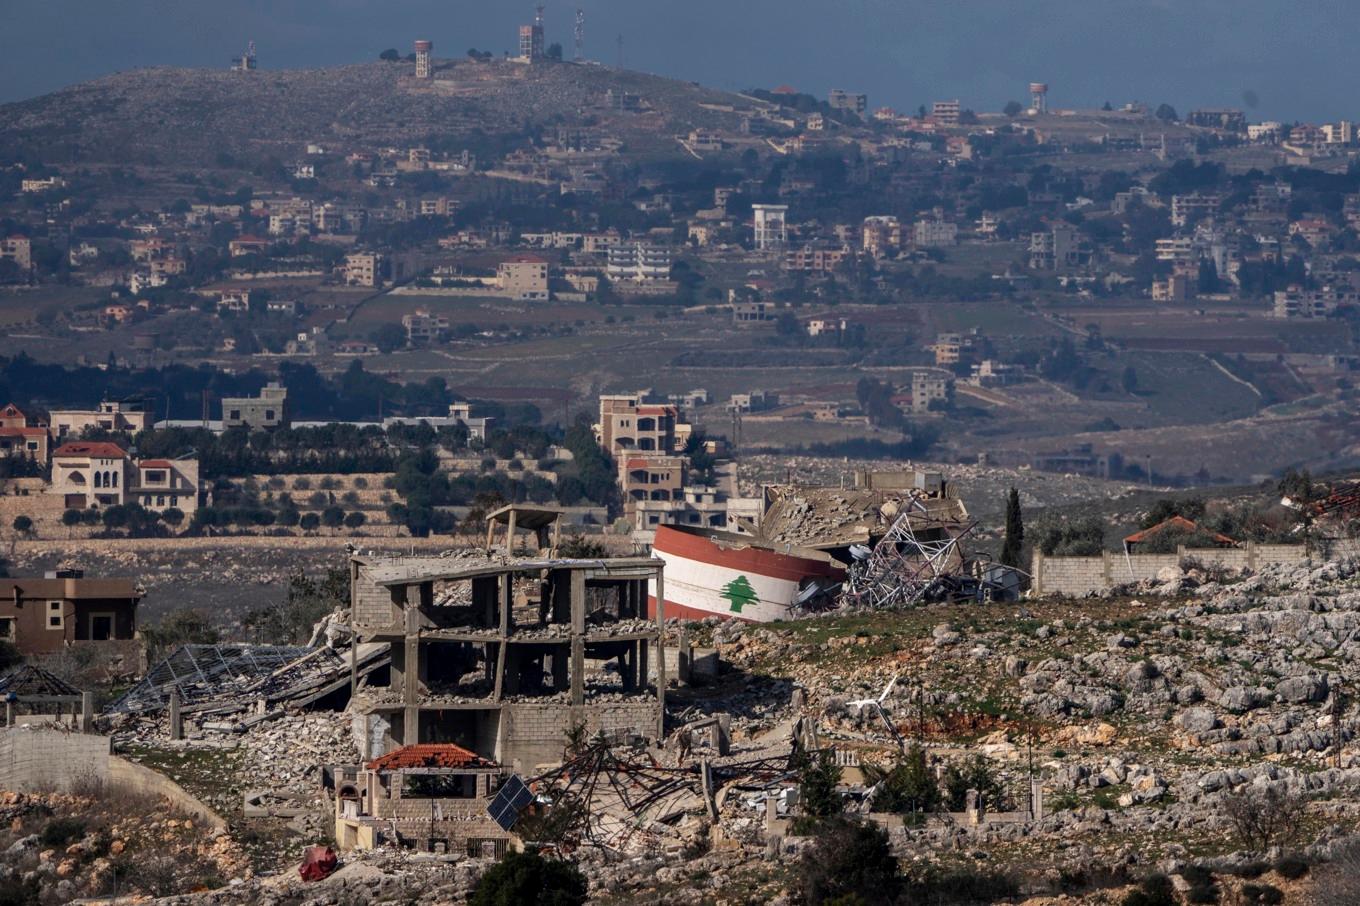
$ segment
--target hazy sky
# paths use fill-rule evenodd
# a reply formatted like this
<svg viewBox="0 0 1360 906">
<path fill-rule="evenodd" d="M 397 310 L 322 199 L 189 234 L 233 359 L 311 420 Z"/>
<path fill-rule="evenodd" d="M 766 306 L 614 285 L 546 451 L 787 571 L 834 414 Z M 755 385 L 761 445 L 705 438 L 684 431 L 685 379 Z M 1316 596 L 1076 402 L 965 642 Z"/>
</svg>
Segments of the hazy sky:
<svg viewBox="0 0 1360 906">
<path fill-rule="evenodd" d="M 626 66 L 731 89 L 786 84 L 823 96 L 832 86 L 869 92 L 871 107 L 889 105 L 905 110 L 937 98 L 959 97 L 968 108 L 997 110 L 1009 99 L 1022 100 L 1030 80 L 1048 81 L 1053 106 L 1094 106 L 1106 101 L 1170 102 L 1182 112 L 1196 106 L 1244 106 L 1253 119 L 1360 119 L 1360 99 L 1352 98 L 1359 20 L 1354 3 L 1335 0 L 697 0 L 546 0 L 548 42 L 560 41 L 571 54 L 573 9 L 587 11 L 586 56 L 613 64 L 621 35 Z M 437 56 L 462 56 L 470 46 L 499 53 L 514 46 L 516 24 L 531 19 L 533 3 L 481 0 L 0 0 L 0 102 L 26 98 L 107 72 L 152 65 L 223 67 L 254 38 L 262 68 L 295 68 L 370 60 L 390 45 L 407 52 L 414 37 L 434 39 Z"/>
</svg>

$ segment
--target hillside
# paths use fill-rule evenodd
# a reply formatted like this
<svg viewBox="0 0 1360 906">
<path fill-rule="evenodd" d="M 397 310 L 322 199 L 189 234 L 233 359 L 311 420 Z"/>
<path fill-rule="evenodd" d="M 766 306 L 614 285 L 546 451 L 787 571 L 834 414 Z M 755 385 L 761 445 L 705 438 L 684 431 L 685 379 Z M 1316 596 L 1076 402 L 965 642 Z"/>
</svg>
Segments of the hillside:
<svg viewBox="0 0 1360 906">
<path fill-rule="evenodd" d="M 703 105 L 751 107 L 759 102 L 673 80 L 595 65 L 548 63 L 531 67 L 506 61 L 476 62 L 441 62 L 432 83 L 415 81 L 408 64 L 378 62 L 321 69 L 242 72 L 222 70 L 154 68 L 115 74 L 26 101 L 0 107 L 0 152 L 35 152 L 45 163 L 209 164 L 222 153 L 247 157 L 300 155 L 308 143 L 341 144 L 348 148 L 402 147 L 436 137 L 448 142 L 478 134 L 516 134 L 534 128 L 609 123 L 611 132 L 634 139 L 678 134 L 696 126 L 738 125 L 738 115 Z M 605 103 L 609 89 L 638 97 L 640 111 L 611 111 Z"/>
</svg>

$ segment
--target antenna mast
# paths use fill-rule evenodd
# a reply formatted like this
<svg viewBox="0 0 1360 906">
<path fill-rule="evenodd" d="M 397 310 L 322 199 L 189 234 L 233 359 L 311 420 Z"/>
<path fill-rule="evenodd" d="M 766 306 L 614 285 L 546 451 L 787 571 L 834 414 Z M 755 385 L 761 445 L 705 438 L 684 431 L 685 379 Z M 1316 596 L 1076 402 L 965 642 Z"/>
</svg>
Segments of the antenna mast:
<svg viewBox="0 0 1360 906">
<path fill-rule="evenodd" d="M 585 14 L 584 8 L 576 8 L 574 32 L 575 48 L 575 59 L 577 62 L 584 60 Z"/>
</svg>

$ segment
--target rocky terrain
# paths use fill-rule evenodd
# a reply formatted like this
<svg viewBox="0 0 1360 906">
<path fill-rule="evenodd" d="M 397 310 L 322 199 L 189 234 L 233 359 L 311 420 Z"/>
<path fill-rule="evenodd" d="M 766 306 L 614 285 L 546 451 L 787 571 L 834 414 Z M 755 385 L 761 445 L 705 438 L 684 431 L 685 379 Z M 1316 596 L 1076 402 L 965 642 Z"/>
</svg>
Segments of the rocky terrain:
<svg viewBox="0 0 1360 906">
<path fill-rule="evenodd" d="M 723 657 L 724 671 L 716 683 L 674 698 L 672 710 L 732 714 L 734 754 L 767 751 L 802 717 L 815 721 L 820 741 L 852 756 L 851 764 L 891 766 L 901 755 L 872 699 L 903 739 L 941 770 L 981 757 L 995 783 L 993 811 L 1016 815 L 974 826 L 956 815 L 888 826 L 893 847 L 909 874 L 968 873 L 1006 878 L 1014 895 L 995 902 L 1123 904 L 1132 884 L 1167 873 L 1188 902 L 1307 904 L 1330 882 L 1325 860 L 1352 845 L 1360 809 L 1360 706 L 1349 691 L 1360 682 L 1360 564 L 1344 560 L 1268 570 L 1257 575 L 1211 574 L 1189 562 L 1128 595 L 856 614 L 766 625 L 707 622 L 689 630 Z M 241 736 L 169 745 L 153 730 L 133 751 L 208 799 L 242 829 L 239 791 L 262 783 L 310 796 L 314 813 L 252 830 L 254 868 L 224 889 L 178 898 L 175 903 L 317 903 L 417 897 L 459 903 L 487 865 L 384 851 L 347 856 L 342 870 L 319 886 L 300 885 L 290 867 L 303 845 L 325 836 L 328 801 L 317 793 L 311 764 L 353 759 L 347 715 L 318 713 L 263 723 Z M 764 841 L 763 798 L 729 796 L 720 813 L 723 842 L 710 848 L 611 854 L 584 847 L 574 854 L 592 883 L 592 900 L 604 903 L 791 902 L 806 838 L 790 837 L 772 848 Z M 1031 776 L 1042 785 L 1042 815 L 1035 820 L 1024 815 Z M 847 807 L 862 812 L 872 809 L 861 788 Z"/>
</svg>

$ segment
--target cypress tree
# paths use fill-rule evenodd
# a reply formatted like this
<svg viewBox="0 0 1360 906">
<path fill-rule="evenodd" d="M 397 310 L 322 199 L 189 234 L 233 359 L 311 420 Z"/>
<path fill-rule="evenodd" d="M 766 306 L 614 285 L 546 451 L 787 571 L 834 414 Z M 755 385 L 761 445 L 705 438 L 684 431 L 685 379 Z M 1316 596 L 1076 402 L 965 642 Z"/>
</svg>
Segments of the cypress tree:
<svg viewBox="0 0 1360 906">
<path fill-rule="evenodd" d="M 1011 488 L 1007 500 L 1005 527 L 1005 535 L 1000 560 L 1004 566 L 1021 567 L 1024 533 L 1023 521 L 1018 492 L 1015 488 Z"/>
</svg>

